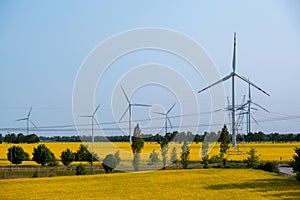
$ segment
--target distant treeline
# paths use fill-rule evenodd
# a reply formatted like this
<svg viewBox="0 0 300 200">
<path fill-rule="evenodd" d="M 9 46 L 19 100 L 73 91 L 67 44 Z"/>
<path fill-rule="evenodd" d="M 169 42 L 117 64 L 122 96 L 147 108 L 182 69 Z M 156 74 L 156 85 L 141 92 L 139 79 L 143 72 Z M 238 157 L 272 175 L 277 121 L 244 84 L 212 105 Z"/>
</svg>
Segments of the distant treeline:
<svg viewBox="0 0 300 200">
<path fill-rule="evenodd" d="M 92 140 L 91 136 L 45 136 L 38 136 L 35 134 L 24 135 L 21 133 L 17 134 L 11 133 L 13 134 L 7 134 L 3 137 L 0 133 L 0 143 L 4 142 L 17 144 L 20 143 L 37 143 L 41 141 L 44 142 L 79 142 L 83 141 L 87 142 Z M 175 131 L 172 133 L 168 133 L 164 136 L 158 134 L 154 135 L 150 134 L 143 134 L 142 136 L 145 142 L 156 142 L 160 143 L 163 139 L 165 137 L 170 141 L 181 143 L 185 141 L 192 142 L 203 142 L 207 134 L 209 134 L 209 138 L 218 138 L 219 133 L 212 132 L 208 133 L 206 132 L 203 134 L 194 134 L 190 132 L 181 132 Z M 261 132 L 249 133 L 246 135 L 237 134 L 237 141 L 242 142 L 291 142 L 300 141 L 300 134 L 282 134 L 276 133 L 266 134 L 260 131 Z M 129 142 L 129 135 L 124 135 L 122 136 L 95 136 L 94 139 L 97 142 L 105 142 L 109 141 L 114 142 Z"/>
</svg>

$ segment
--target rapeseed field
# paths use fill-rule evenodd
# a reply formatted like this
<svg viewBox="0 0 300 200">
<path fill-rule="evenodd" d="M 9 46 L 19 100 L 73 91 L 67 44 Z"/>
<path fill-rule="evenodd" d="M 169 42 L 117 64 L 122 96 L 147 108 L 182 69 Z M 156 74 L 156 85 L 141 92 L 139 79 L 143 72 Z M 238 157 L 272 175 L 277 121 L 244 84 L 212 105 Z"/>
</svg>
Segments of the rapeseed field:
<svg viewBox="0 0 300 200">
<path fill-rule="evenodd" d="M 243 199 L 247 200 L 274 199 L 300 199 L 300 184 L 294 179 L 258 170 L 246 169 L 196 169 L 192 170 L 158 170 L 146 173 L 125 173 L 94 175 L 80 176 L 57 177 L 37 178 L 9 179 L 0 179 L 1 199 L 5 200 L 16 199 L 76 199 Z"/>
</svg>

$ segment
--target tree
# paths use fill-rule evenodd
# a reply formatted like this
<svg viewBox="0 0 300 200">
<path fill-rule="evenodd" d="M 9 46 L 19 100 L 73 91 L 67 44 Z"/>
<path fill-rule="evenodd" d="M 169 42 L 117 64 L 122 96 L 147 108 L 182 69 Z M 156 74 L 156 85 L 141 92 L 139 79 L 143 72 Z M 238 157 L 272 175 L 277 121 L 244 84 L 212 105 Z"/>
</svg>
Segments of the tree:
<svg viewBox="0 0 300 200">
<path fill-rule="evenodd" d="M 220 153 L 221 157 L 223 157 L 225 153 L 226 154 L 230 147 L 231 139 L 230 141 L 230 136 L 227 128 L 225 124 L 224 127 L 222 129 L 221 134 L 219 139 L 220 143 Z"/>
<path fill-rule="evenodd" d="M 76 168 L 76 175 L 86 175 L 87 174 L 87 170 L 86 170 L 85 166 L 80 163 Z"/>
<path fill-rule="evenodd" d="M 67 166 L 74 161 L 75 157 L 75 156 L 71 150 L 67 148 L 65 151 L 61 152 L 61 157 L 60 155 L 61 159 L 61 162 L 66 166 Z"/>
<path fill-rule="evenodd" d="M 153 148 L 153 150 L 150 154 L 149 158 L 150 160 L 150 164 L 152 165 L 158 162 L 159 160 L 158 154 Z"/>
<path fill-rule="evenodd" d="M 166 165 L 167 158 L 168 148 L 168 144 L 169 142 L 165 136 L 160 144 L 161 151 L 163 164 L 163 170 L 165 169 Z"/>
<path fill-rule="evenodd" d="M 107 155 L 104 159 L 102 163 L 102 165 L 106 173 L 108 173 L 112 172 L 112 171 L 117 165 L 117 161 L 116 157 L 112 154 L 108 154 L 110 155 Z"/>
<path fill-rule="evenodd" d="M 120 155 L 120 151 L 117 151 L 114 155 L 115 159 L 116 157 L 117 164 L 118 166 L 121 160 Z"/>
<path fill-rule="evenodd" d="M 176 162 L 178 158 L 177 157 L 177 152 L 176 147 L 174 147 L 172 148 L 171 157 L 171 162 L 174 163 Z"/>
<path fill-rule="evenodd" d="M 43 144 L 40 145 L 39 144 L 37 148 L 34 148 L 34 150 L 32 154 L 33 156 L 32 160 L 38 162 L 36 163 L 43 165 L 41 166 L 45 166 L 48 163 L 54 160 L 55 158 L 54 159 L 54 154 Z"/>
<path fill-rule="evenodd" d="M 141 130 L 139 126 L 139 124 L 136 124 L 138 125 L 134 128 L 133 139 L 132 137 L 132 142 L 131 146 L 133 154 L 134 154 L 133 163 L 133 164 L 135 171 L 138 171 L 139 169 L 140 154 L 144 146 L 144 141 L 141 137 Z"/>
<path fill-rule="evenodd" d="M 260 160 L 258 155 L 257 154 L 257 150 L 255 148 L 251 147 L 251 148 L 247 154 L 249 155 L 246 160 L 247 166 L 253 168 L 257 168 L 260 164 Z"/>
<path fill-rule="evenodd" d="M 292 159 L 291 165 L 293 169 L 293 171 L 297 173 L 298 172 L 299 174 L 300 170 L 300 149 L 299 147 L 295 147 L 294 149 L 295 153 L 293 156 L 293 161 Z"/>
<path fill-rule="evenodd" d="M 180 158 L 181 158 L 181 163 L 184 169 L 188 169 L 187 168 L 189 164 L 190 154 L 190 148 L 187 142 L 184 142 L 181 148 L 182 150 Z"/>
<path fill-rule="evenodd" d="M 98 158 L 98 157 L 95 153 L 91 153 L 88 149 L 88 147 L 86 145 L 80 144 L 80 146 L 78 150 L 76 151 L 75 156 L 75 161 L 87 161 L 91 163 L 92 161 L 92 155 L 94 156 L 93 159 L 93 160 L 97 160 Z"/>
<path fill-rule="evenodd" d="M 25 152 L 21 146 L 14 146 L 8 149 L 8 151 L 7 156 L 8 160 L 12 162 L 12 164 L 13 164 L 17 165 L 22 163 L 23 161 L 28 160 L 29 160 L 29 154 Z"/>
<path fill-rule="evenodd" d="M 0 143 L 1 145 L 3 141 L 3 137 L 1 133 L 0 134 Z"/>
</svg>

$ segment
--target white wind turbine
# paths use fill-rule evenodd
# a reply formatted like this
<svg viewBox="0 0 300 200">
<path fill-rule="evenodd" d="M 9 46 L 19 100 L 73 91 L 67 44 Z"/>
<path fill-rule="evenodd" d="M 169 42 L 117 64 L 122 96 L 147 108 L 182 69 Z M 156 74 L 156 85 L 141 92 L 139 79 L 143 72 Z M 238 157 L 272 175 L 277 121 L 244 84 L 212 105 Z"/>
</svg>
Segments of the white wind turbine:
<svg viewBox="0 0 300 200">
<path fill-rule="evenodd" d="M 262 92 L 267 95 L 270 96 L 270 95 L 259 87 L 254 84 L 247 79 L 245 77 L 241 76 L 235 72 L 236 70 L 236 33 L 234 33 L 234 48 L 233 53 L 232 70 L 233 70 L 231 73 L 220 80 L 214 83 L 199 91 L 198 93 L 200 93 L 214 86 L 231 78 L 232 80 L 232 115 L 231 113 L 232 121 L 232 145 L 235 149 L 236 145 L 236 138 L 235 111 L 235 76 L 239 78 L 245 82 L 249 84 Z"/>
<path fill-rule="evenodd" d="M 119 121 L 120 123 L 121 121 L 127 112 L 129 111 L 129 139 L 130 143 L 132 143 L 131 130 L 132 113 L 132 107 L 138 106 L 139 107 L 151 107 L 151 105 L 143 104 L 131 103 L 131 102 L 127 95 L 126 94 L 126 93 L 123 87 L 121 85 L 121 88 L 128 103 L 128 107 L 127 108 L 121 117 Z"/>
<path fill-rule="evenodd" d="M 170 120 L 168 116 L 168 115 L 174 107 L 176 104 L 175 102 L 169 109 L 168 111 L 164 113 L 160 112 L 152 112 L 158 114 L 165 116 L 165 131 L 166 135 L 167 133 L 168 121 L 170 126 L 172 129 L 172 125 Z"/>
<path fill-rule="evenodd" d="M 29 123 L 31 123 L 36 129 L 37 127 L 30 119 L 30 117 L 32 110 L 33 107 L 31 106 L 26 118 L 23 118 L 15 120 L 16 121 L 25 121 L 26 119 L 26 126 L 27 124 L 26 128 L 27 136 L 29 132 Z"/>
</svg>

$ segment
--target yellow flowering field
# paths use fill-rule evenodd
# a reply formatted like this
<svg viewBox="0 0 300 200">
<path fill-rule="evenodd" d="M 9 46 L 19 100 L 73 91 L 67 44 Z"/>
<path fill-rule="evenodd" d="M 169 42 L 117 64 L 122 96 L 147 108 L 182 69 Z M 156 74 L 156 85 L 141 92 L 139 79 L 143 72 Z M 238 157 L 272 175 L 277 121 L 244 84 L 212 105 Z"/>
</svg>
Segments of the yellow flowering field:
<svg viewBox="0 0 300 200">
<path fill-rule="evenodd" d="M 275 174 L 266 172 L 260 170 L 244 169 L 195 169 L 193 170 L 161 170 L 145 173 L 125 173 L 77 176 L 39 178 L 5 179 L 0 180 L 0 187 L 2 191 L 1 198 L 6 200 L 23 198 L 21 199 L 247 199 L 251 200 L 270 199 L 300 199 L 300 183 L 293 179 Z"/>
<path fill-rule="evenodd" d="M 252 147 L 256 148 L 260 155 L 260 159 L 264 161 L 270 161 L 274 160 L 279 161 L 290 161 L 294 152 L 294 147 L 300 147 L 300 143 L 293 143 L 247 143 L 239 144 L 237 149 L 230 148 L 230 152 L 226 156 L 228 160 L 242 160 L 247 158 L 247 151 Z M 120 165 L 131 165 L 132 156 L 130 144 L 125 142 L 117 142 L 113 143 L 103 142 L 95 142 L 94 144 L 88 143 L 83 143 L 89 146 L 89 150 L 90 149 L 97 153 L 101 161 L 107 154 L 114 153 L 120 150 L 120 156 L 122 160 Z M 33 148 L 40 144 L 44 144 L 55 154 L 56 158 L 60 159 L 61 152 L 67 148 L 71 149 L 74 153 L 82 143 L 78 142 L 48 142 L 44 143 L 42 142 L 38 144 L 18 144 L 32 157 Z M 150 153 L 154 150 L 158 153 L 161 161 L 160 149 L 160 145 L 156 143 L 145 142 L 145 145 L 141 155 L 141 163 L 148 163 Z M 201 149 L 202 143 L 193 143 L 190 145 L 191 149 L 191 160 L 195 161 L 200 160 L 202 156 Z M 5 166 L 9 165 L 6 154 L 10 144 L 2 143 L 0 146 L 0 166 Z M 172 158 L 171 157 L 171 152 L 174 146 L 177 151 L 178 158 L 181 151 L 181 144 L 175 143 L 169 143 L 168 159 Z M 217 143 L 213 147 L 209 154 L 209 156 L 215 155 L 219 154 L 219 144 Z M 36 163 L 32 161 L 25 161 L 22 165 L 36 165 Z"/>
</svg>

